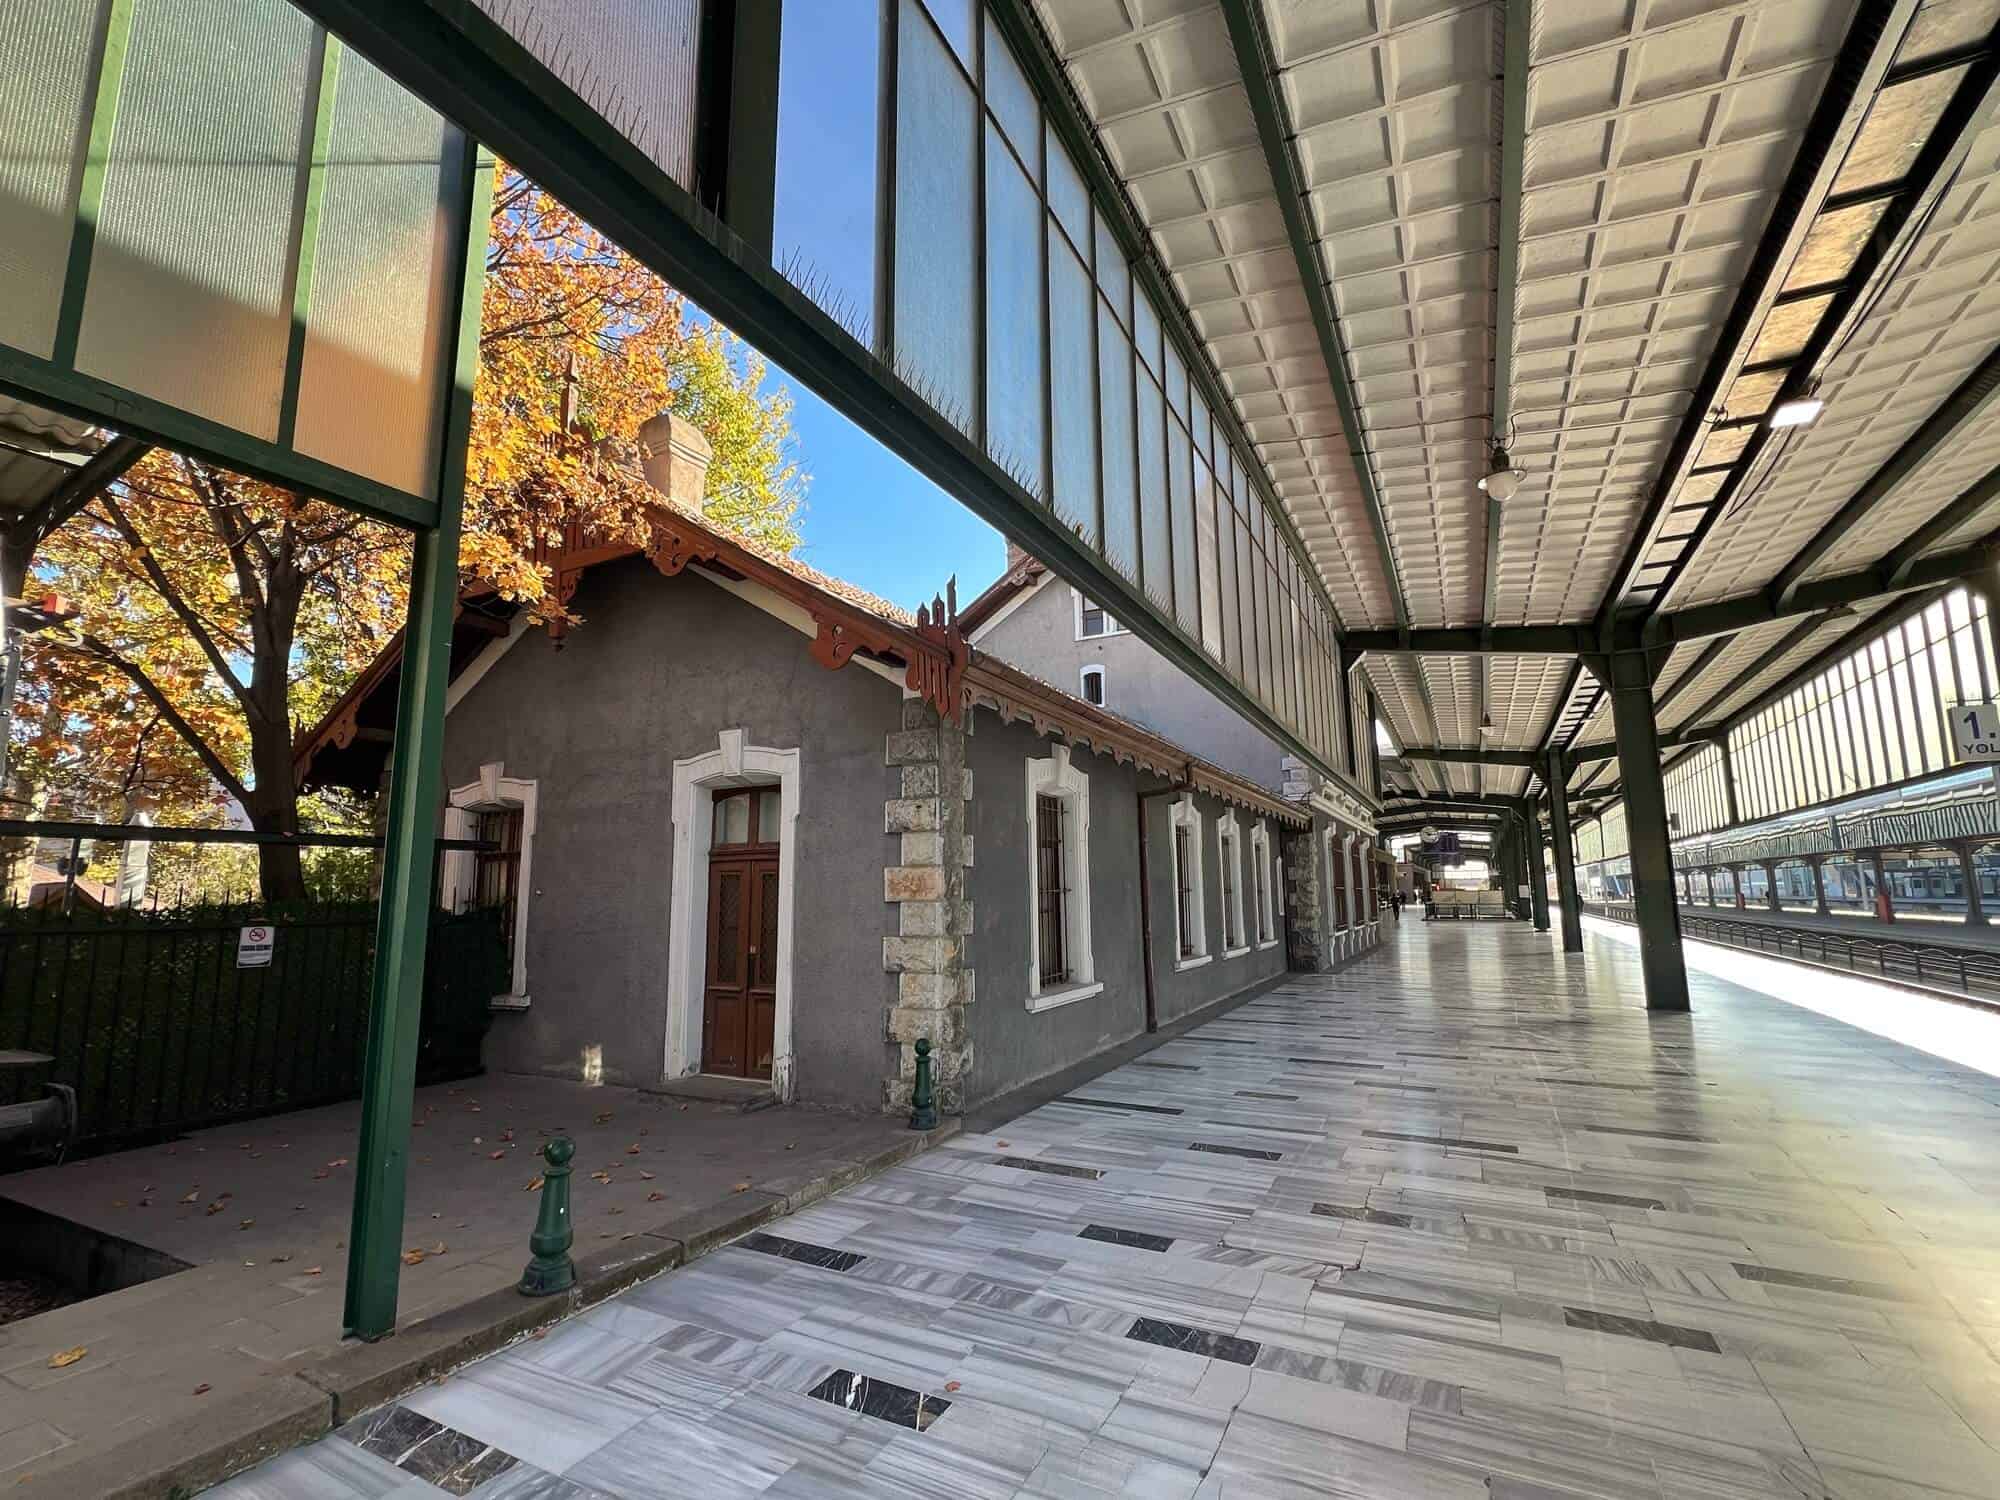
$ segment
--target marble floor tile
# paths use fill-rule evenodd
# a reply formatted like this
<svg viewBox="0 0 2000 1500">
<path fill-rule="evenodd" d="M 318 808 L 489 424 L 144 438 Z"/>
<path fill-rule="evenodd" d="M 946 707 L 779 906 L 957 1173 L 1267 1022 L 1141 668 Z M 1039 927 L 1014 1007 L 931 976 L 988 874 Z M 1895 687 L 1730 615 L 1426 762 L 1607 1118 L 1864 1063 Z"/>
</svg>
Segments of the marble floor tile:
<svg viewBox="0 0 2000 1500">
<path fill-rule="evenodd" d="M 1647 1016 L 1630 946 L 1594 935 L 1582 964 L 1519 924 L 1405 926 L 1383 950 L 1332 976 L 1295 975 L 1251 1002 L 1001 1127 L 960 1137 L 677 1272 L 649 1281 L 220 1488 L 227 1500 L 413 1500 L 462 1490 L 482 1500 L 995 1496 L 1400 1500 L 1992 1500 L 2000 1474 L 2000 1083 L 1696 972 L 1691 1016 Z M 394 1460 L 436 1442 L 435 1483 Z M 505 1472 L 470 1477 L 488 1450 L 507 1459 Z"/>
</svg>

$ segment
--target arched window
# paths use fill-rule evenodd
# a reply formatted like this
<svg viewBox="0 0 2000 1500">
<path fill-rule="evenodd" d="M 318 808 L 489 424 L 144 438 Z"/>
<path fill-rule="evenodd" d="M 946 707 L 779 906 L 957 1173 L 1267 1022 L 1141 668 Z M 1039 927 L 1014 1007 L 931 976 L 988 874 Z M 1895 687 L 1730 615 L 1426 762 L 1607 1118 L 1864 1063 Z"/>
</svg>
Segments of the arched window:
<svg viewBox="0 0 2000 1500">
<path fill-rule="evenodd" d="M 1085 701 L 1096 706 L 1105 706 L 1107 702 L 1105 668 L 1100 664 L 1090 664 L 1083 667 L 1080 674 L 1080 692 Z"/>
</svg>

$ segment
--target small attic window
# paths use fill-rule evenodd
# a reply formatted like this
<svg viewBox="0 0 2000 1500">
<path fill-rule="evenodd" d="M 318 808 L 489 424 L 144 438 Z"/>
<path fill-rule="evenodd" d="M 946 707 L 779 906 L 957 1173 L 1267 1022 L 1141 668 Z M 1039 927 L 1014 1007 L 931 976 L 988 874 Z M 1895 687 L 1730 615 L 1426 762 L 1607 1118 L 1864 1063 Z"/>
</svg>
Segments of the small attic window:
<svg viewBox="0 0 2000 1500">
<path fill-rule="evenodd" d="M 1087 703 L 1098 706 L 1103 706 L 1106 700 L 1105 689 L 1105 674 L 1102 666 L 1085 666 L 1081 672 L 1081 695 Z"/>
</svg>

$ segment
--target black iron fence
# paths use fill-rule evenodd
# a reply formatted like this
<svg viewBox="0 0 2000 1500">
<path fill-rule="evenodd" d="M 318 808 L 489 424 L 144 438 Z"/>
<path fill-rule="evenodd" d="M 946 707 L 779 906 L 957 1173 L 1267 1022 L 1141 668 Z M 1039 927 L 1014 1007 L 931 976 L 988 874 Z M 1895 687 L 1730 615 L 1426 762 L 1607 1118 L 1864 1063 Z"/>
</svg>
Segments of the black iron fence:
<svg viewBox="0 0 2000 1500">
<path fill-rule="evenodd" d="M 372 900 L 270 904 L 258 901 L 108 910 L 73 902 L 0 909 L 0 1049 L 46 1054 L 54 1061 L 37 1068 L 0 1070 L 0 1104 L 35 1096 L 44 1082 L 66 1083 L 76 1091 L 79 1119 L 76 1144 L 87 1152 L 240 1118 L 350 1099 L 360 1092 L 377 912 Z M 433 903 L 419 1047 L 419 1080 L 431 1082 L 476 1074 L 493 996 L 509 988 L 502 913 L 495 905 L 450 912 Z M 360 835 L 299 841 L 350 848 L 373 842 Z M 202 832 L 211 841 L 257 843 L 259 836 Z M 440 841 L 440 849 L 483 850 L 479 841 Z M 146 829 L 142 836 L 168 842 L 181 831 Z M 23 826 L 0 822 L 0 836 Z"/>
<path fill-rule="evenodd" d="M 1872 977 L 1957 993 L 1984 1001 L 2000 998 L 2000 951 L 1951 944 L 1845 933 L 1818 927 L 1792 926 L 1695 915 L 1682 911 L 1681 928 L 1684 937 Z M 1635 919 L 1631 902 L 1611 902 L 1587 906 L 1604 917 L 1629 923 Z"/>
</svg>

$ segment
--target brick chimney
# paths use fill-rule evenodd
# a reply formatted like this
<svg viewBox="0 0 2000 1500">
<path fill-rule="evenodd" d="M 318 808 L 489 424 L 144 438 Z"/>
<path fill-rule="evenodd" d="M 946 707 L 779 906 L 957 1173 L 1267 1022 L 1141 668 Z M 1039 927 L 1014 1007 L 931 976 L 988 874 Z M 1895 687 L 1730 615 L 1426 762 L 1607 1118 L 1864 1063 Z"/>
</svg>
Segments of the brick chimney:
<svg viewBox="0 0 2000 1500">
<path fill-rule="evenodd" d="M 712 447 L 690 420 L 668 411 L 644 422 L 638 433 L 643 473 L 652 486 L 682 506 L 701 513 L 704 509 L 706 475 L 712 461 Z"/>
<path fill-rule="evenodd" d="M 1035 560 L 1030 554 L 1016 542 L 1010 538 L 1005 540 L 1006 554 L 1006 562 L 1005 571 L 1006 575 L 1014 575 L 1025 565 Z"/>
</svg>

